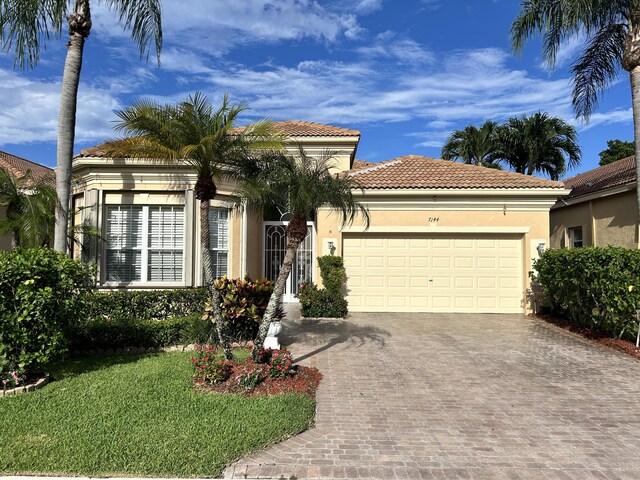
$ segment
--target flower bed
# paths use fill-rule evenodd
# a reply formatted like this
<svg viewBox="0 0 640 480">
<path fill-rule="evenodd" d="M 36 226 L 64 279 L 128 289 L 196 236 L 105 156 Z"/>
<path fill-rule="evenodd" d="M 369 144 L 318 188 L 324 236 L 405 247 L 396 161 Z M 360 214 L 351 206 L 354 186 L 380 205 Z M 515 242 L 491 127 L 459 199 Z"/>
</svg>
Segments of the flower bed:
<svg viewBox="0 0 640 480">
<path fill-rule="evenodd" d="M 196 349 L 196 355 L 190 358 L 194 368 L 194 386 L 196 390 L 203 392 L 226 393 L 232 393 L 244 396 L 267 396 L 288 393 L 295 393 L 307 396 L 314 399 L 317 388 L 323 375 L 316 369 L 294 364 L 290 353 L 286 349 L 274 350 L 262 350 L 260 356 L 262 363 L 253 362 L 250 355 L 246 355 L 246 359 L 226 361 L 211 345 L 203 346 L 198 345 Z M 238 355 L 241 359 L 245 355 Z"/>
</svg>

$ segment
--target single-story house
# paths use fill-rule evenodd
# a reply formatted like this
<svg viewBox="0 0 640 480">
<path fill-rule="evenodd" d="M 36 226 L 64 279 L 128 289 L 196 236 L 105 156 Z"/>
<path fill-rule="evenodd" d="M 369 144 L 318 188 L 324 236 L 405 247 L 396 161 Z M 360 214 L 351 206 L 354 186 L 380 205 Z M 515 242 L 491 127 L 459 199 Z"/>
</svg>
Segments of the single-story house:
<svg viewBox="0 0 640 480">
<path fill-rule="evenodd" d="M 54 178 L 54 170 L 50 168 L 23 158 L 10 154 L 6 152 L 0 151 L 0 169 L 3 169 L 17 179 L 29 174 L 33 180 L 38 181 L 47 178 Z M 7 250 L 11 249 L 11 240 L 9 235 L 0 235 L 0 250 Z M 6 206 L 0 202 L 0 217 L 4 218 L 6 215 Z"/>
<path fill-rule="evenodd" d="M 299 251 L 283 301 L 293 301 L 301 280 L 320 281 L 315 257 L 334 251 L 345 258 L 349 310 L 374 312 L 395 311 L 523 313 L 527 308 L 528 273 L 539 246 L 549 242 L 549 210 L 559 197 L 569 194 L 562 183 L 520 174 L 411 155 L 379 163 L 363 162 L 355 159 L 361 133 L 355 130 L 306 122 L 289 121 L 277 123 L 280 132 L 291 140 L 292 152 L 299 143 L 310 154 L 327 149 L 336 152 L 336 172 L 346 172 L 358 180 L 364 190 L 354 192 L 371 213 L 371 224 L 366 230 L 362 217 L 344 228 L 330 210 L 320 209 L 309 223 L 309 236 Z M 193 192 L 196 177 L 186 165 L 169 165 L 152 160 L 106 158 L 96 148 L 84 150 L 74 160 L 73 222 L 90 222 L 99 228 L 105 241 L 97 242 L 81 254 L 98 262 L 100 286 L 104 288 L 167 288 L 197 286 L 203 283 L 199 242 L 199 212 Z M 275 278 L 285 249 L 286 212 L 273 212 L 258 216 L 232 209 L 233 184 L 221 183 L 216 199 L 211 202 L 211 239 L 218 275 Z"/>
<path fill-rule="evenodd" d="M 579 174 L 563 181 L 565 186 L 571 189 L 571 193 L 560 198 L 550 211 L 550 247 L 555 248 L 574 248 L 586 246 L 619 246 L 629 248 L 639 248 L 636 159 L 632 156 L 614 162 Z"/>
</svg>

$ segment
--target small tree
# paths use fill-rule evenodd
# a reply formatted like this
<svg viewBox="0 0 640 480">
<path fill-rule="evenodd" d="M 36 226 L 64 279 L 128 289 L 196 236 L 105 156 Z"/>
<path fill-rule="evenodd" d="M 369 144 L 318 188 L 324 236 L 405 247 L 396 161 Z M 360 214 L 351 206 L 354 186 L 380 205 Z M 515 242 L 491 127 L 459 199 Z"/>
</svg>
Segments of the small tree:
<svg viewBox="0 0 640 480">
<path fill-rule="evenodd" d="M 599 153 L 600 159 L 599 165 L 603 166 L 618 160 L 635 155 L 635 146 L 633 142 L 629 141 L 622 141 L 617 139 L 607 141 L 607 148 Z"/>
<path fill-rule="evenodd" d="M 236 194 L 240 202 L 245 204 L 254 210 L 261 211 L 266 207 L 274 206 L 290 215 L 290 220 L 286 230 L 287 248 L 272 293 L 255 341 L 256 346 L 263 345 L 270 324 L 275 317 L 297 249 L 307 235 L 307 219 L 317 210 L 322 207 L 327 207 L 340 215 L 343 224 L 352 223 L 358 214 L 362 215 L 368 228 L 369 214 L 367 209 L 354 198 L 353 190 L 361 188 L 355 178 L 348 175 L 333 175 L 328 172 L 332 164 L 332 153 L 327 151 L 318 157 L 310 157 L 300 147 L 298 155 L 294 156 L 278 151 L 268 152 L 240 164 L 236 170 L 239 186 Z M 259 348 L 254 348 L 254 360 L 258 360 L 257 355 Z"/>
</svg>

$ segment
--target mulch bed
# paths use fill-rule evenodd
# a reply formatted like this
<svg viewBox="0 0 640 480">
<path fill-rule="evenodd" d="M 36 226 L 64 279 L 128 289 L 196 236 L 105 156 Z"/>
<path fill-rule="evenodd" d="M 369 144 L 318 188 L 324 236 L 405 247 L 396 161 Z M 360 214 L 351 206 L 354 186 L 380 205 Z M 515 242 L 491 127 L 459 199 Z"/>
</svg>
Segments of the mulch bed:
<svg viewBox="0 0 640 480">
<path fill-rule="evenodd" d="M 635 343 L 627 340 L 611 338 L 602 332 L 584 327 L 578 326 L 566 320 L 549 315 L 543 315 L 539 314 L 535 317 L 576 334 L 593 343 L 617 350 L 634 357 L 640 360 L 640 349 L 636 348 Z"/>
<path fill-rule="evenodd" d="M 267 365 L 254 363 L 248 359 L 246 363 L 238 365 L 234 363 L 232 369 L 232 373 L 228 381 L 217 384 L 213 384 L 198 382 L 194 382 L 194 387 L 197 391 L 216 393 L 230 393 L 237 394 L 249 397 L 260 396 L 267 396 L 288 393 L 294 393 L 308 396 L 310 398 L 315 399 L 317 388 L 322 378 L 322 374 L 316 369 L 298 365 L 294 366 L 295 372 L 293 375 L 282 378 L 271 378 L 266 373 Z M 248 388 L 240 386 L 235 379 L 243 372 L 245 368 L 255 368 L 253 367 L 263 368 L 265 380 L 256 387 L 252 388 Z"/>
</svg>

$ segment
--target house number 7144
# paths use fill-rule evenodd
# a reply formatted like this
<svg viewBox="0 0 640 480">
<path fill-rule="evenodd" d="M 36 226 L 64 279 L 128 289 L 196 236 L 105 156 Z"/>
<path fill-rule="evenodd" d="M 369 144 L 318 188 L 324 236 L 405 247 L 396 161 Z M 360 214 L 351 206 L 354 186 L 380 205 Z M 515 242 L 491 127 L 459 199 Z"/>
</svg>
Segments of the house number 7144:
<svg viewBox="0 0 640 480">
<path fill-rule="evenodd" d="M 429 217 L 428 222 L 429 220 L 429 223 L 437 222 L 439 221 L 439 217 Z"/>
</svg>

